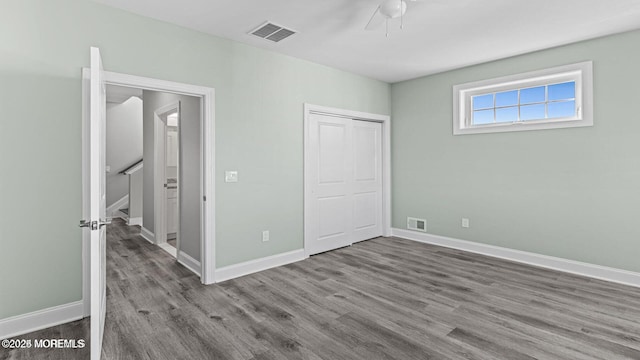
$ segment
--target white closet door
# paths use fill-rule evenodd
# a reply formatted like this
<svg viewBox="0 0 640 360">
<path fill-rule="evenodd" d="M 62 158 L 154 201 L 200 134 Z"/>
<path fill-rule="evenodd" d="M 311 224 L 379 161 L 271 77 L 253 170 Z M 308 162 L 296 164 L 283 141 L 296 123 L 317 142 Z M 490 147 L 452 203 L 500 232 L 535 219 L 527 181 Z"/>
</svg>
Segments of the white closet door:
<svg viewBox="0 0 640 360">
<path fill-rule="evenodd" d="M 308 168 L 305 180 L 306 184 L 305 245 L 308 254 L 314 254 L 350 245 L 354 242 L 382 235 L 382 201 L 381 124 L 324 115 L 311 114 L 309 118 L 307 156 Z"/>
<path fill-rule="evenodd" d="M 309 129 L 311 171 L 307 180 L 310 185 L 311 204 L 308 215 L 311 220 L 306 231 L 310 238 L 309 254 L 319 253 L 352 244 L 351 235 L 352 212 L 350 210 L 351 198 L 350 193 L 352 161 L 350 154 L 352 153 L 351 145 L 352 129 L 347 119 L 312 114 L 310 118 Z"/>
<path fill-rule="evenodd" d="M 382 123 L 352 120 L 353 130 L 353 225 L 353 234 L 352 241 L 356 242 L 373 238 L 382 235 L 382 133 Z"/>
</svg>

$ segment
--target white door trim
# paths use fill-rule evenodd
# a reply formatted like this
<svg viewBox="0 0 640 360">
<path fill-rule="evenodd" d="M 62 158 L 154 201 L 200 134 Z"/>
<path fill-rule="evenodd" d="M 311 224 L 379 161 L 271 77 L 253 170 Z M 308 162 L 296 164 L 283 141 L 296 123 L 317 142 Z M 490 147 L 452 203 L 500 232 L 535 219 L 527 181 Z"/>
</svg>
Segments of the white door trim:
<svg viewBox="0 0 640 360">
<path fill-rule="evenodd" d="M 206 284 L 211 284 L 215 282 L 215 206 L 214 198 L 215 182 L 215 160 L 214 156 L 215 144 L 215 115 L 214 111 L 215 89 L 206 87 L 119 73 L 104 71 L 106 84 L 138 88 L 149 90 L 174 93 L 199 97 L 202 99 L 201 116 L 201 131 L 202 135 L 201 148 L 202 157 L 201 162 L 201 172 L 204 178 L 201 184 L 201 192 L 202 198 L 207 200 L 201 202 L 201 283 Z M 88 185 L 87 176 L 89 167 L 88 150 L 88 128 L 89 114 L 88 97 L 90 73 L 88 69 L 82 68 L 82 105 L 83 109 L 82 136 L 82 168 L 83 218 L 88 212 Z M 85 316 L 89 316 L 89 290 L 90 286 L 88 253 L 89 248 L 87 232 L 83 232 L 83 296 L 85 307 Z"/>
<path fill-rule="evenodd" d="M 309 167 L 310 162 L 309 135 L 309 118 L 311 114 L 316 114 L 347 118 L 355 120 L 378 122 L 382 123 L 382 151 L 383 155 L 382 164 L 382 170 L 383 182 L 382 186 L 383 206 L 382 222 L 383 226 L 383 236 L 391 236 L 391 163 L 390 142 L 391 116 L 327 107 L 305 103 L 304 106 L 304 241 L 305 257 L 309 256 L 309 246 L 310 237 L 307 233 L 308 226 L 310 219 L 308 219 L 310 201 L 306 200 L 311 198 L 310 190 L 306 180 L 310 178 Z"/>
<path fill-rule="evenodd" d="M 166 115 L 171 112 L 176 111 L 180 112 L 180 101 L 160 107 L 154 111 L 154 211 L 154 232 L 156 245 L 161 245 L 167 242 L 166 199 L 166 191 L 165 187 L 166 175 L 166 166 L 158 166 L 158 164 L 162 164 L 166 165 L 166 136 L 167 132 Z M 178 172 L 178 184 L 180 184 L 180 175 Z"/>
</svg>

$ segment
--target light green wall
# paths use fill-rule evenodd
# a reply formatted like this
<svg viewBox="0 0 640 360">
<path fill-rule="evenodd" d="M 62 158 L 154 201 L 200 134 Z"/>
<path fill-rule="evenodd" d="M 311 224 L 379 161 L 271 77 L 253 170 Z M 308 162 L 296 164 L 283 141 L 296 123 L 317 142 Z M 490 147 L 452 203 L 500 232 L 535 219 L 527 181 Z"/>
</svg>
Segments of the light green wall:
<svg viewBox="0 0 640 360">
<path fill-rule="evenodd" d="M 89 46 L 100 46 L 106 70 L 212 87 L 216 89 L 217 265 L 222 266 L 301 248 L 303 233 L 303 134 L 302 119 L 304 102 L 383 114 L 390 113 L 390 88 L 388 84 L 127 13 L 87 1 L 73 0 L 1 1 L 0 22 L 0 136 L 0 246 L 3 256 L 0 266 L 0 319 L 81 299 L 81 233 L 77 225 L 81 215 L 81 90 L 80 69 L 89 65 Z M 225 170 L 238 170 L 240 183 L 224 184 L 222 175 Z M 271 230 L 271 241 L 261 243 L 261 230 Z"/>
<path fill-rule="evenodd" d="M 448 72 L 392 85 L 393 227 L 405 228 L 407 216 L 427 218 L 429 233 L 640 272 L 640 229 L 637 225 L 640 200 L 640 118 L 638 110 L 640 75 L 640 32 L 636 31 L 589 41 Z M 594 127 L 582 128 L 456 136 L 452 136 L 452 85 L 577 62 L 594 60 Z M 470 218 L 471 228 L 461 229 L 461 217 Z"/>
</svg>

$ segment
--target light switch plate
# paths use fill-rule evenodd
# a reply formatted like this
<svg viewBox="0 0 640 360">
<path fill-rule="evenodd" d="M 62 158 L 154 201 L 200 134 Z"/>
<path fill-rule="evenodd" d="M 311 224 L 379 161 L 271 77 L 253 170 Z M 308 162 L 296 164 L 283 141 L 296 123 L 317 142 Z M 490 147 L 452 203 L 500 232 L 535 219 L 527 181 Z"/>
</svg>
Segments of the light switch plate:
<svg viewBox="0 0 640 360">
<path fill-rule="evenodd" d="M 236 171 L 225 171 L 225 182 L 229 183 L 234 182 L 238 182 L 238 172 Z"/>
</svg>

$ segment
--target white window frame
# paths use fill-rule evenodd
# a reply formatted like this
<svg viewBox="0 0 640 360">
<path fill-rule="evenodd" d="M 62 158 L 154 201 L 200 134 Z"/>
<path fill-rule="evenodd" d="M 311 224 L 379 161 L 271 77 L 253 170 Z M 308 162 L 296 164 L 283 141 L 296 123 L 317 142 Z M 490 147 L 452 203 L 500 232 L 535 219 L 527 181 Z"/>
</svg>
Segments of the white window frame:
<svg viewBox="0 0 640 360">
<path fill-rule="evenodd" d="M 457 85 L 453 86 L 453 135 L 537 130 L 593 126 L 593 66 L 592 61 L 583 62 L 535 71 Z M 555 84 L 570 81 L 575 81 L 576 85 L 575 101 L 577 112 L 575 116 L 566 118 L 533 120 L 477 125 L 472 125 L 472 97 L 485 94 L 522 89 L 532 87 Z"/>
</svg>

